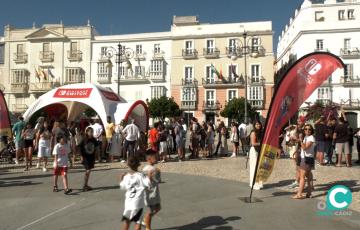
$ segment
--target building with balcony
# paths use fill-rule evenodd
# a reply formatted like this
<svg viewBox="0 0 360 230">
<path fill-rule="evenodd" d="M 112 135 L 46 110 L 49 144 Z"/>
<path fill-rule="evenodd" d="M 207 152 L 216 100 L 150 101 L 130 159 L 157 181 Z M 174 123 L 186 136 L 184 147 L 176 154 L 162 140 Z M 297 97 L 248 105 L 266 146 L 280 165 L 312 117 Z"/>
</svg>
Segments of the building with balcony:
<svg viewBox="0 0 360 230">
<path fill-rule="evenodd" d="M 114 92 L 118 92 L 118 84 L 120 84 L 120 95 L 129 101 L 142 100 L 149 100 L 163 96 L 170 97 L 171 50 L 171 36 L 170 32 L 156 32 L 154 33 L 148 33 L 121 35 L 117 35 L 95 36 L 92 42 L 91 73 L 91 82 L 95 84 L 100 84 L 106 87 L 110 87 Z M 120 64 L 118 64 L 118 44 L 120 43 L 122 47 L 130 55 L 124 55 L 120 56 Z M 118 80 L 120 77 L 120 83 Z"/>
<path fill-rule="evenodd" d="M 277 47 L 277 56 L 276 65 L 277 71 L 283 72 L 288 65 L 305 55 L 314 51 L 326 51 L 334 54 L 340 57 L 345 64 L 345 68 L 337 71 L 330 77 L 329 81 L 325 82 L 312 94 L 303 106 L 305 107 L 308 103 L 312 103 L 319 101 L 325 104 L 334 103 L 342 105 L 345 110 L 348 119 L 352 127 L 358 127 L 360 124 L 360 111 L 358 102 L 360 98 L 360 15 L 360 0 L 329 0 L 315 1 L 305 0 L 298 9 L 296 9 L 294 15 L 289 21 L 282 32 Z"/>
<path fill-rule="evenodd" d="M 3 39 L 0 42 L 0 69 L 0 84 L 3 88 L 10 111 L 18 113 L 22 113 L 37 98 L 44 93 L 60 85 L 90 81 L 90 65 L 91 41 L 97 33 L 93 27 L 89 23 L 84 26 L 64 26 L 62 23 L 58 24 L 46 24 L 41 27 L 23 28 L 16 28 L 9 25 L 5 26 Z"/>
<path fill-rule="evenodd" d="M 174 16 L 171 29 L 172 39 L 171 95 L 189 117 L 193 116 L 202 121 L 211 120 L 215 122 L 219 120 L 228 121 L 220 116 L 220 111 L 225 107 L 226 103 L 236 97 L 245 97 L 245 81 L 247 77 L 247 97 L 249 102 L 258 109 L 260 117 L 266 117 L 271 98 L 273 85 L 273 67 L 274 57 L 272 49 L 272 25 L 270 21 L 261 22 L 214 24 L 200 24 L 196 16 L 179 17 Z M 216 75 L 214 68 L 221 73 L 220 77 Z M 244 42 L 244 32 L 246 37 Z"/>
</svg>

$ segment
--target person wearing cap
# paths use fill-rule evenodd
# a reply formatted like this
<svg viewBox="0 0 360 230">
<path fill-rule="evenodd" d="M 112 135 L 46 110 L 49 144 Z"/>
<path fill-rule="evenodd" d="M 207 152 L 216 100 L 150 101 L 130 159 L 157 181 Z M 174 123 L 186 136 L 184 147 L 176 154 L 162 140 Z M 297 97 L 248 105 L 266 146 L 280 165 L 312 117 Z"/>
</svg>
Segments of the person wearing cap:
<svg viewBox="0 0 360 230">
<path fill-rule="evenodd" d="M 135 124 L 135 120 L 133 119 L 131 119 L 129 124 L 124 128 L 122 132 L 125 137 L 124 147 L 124 151 L 125 157 L 134 157 L 135 151 L 135 146 L 136 142 L 139 138 L 140 134 L 138 127 Z"/>
</svg>

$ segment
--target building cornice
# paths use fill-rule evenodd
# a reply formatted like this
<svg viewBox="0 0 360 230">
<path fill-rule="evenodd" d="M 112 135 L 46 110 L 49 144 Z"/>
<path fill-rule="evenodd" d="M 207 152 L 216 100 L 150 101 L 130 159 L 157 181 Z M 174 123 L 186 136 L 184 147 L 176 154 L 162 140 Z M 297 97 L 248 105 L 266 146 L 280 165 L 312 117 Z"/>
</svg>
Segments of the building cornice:
<svg viewBox="0 0 360 230">
<path fill-rule="evenodd" d="M 211 37 L 214 38 L 234 37 L 242 37 L 244 32 L 236 32 L 234 33 L 225 33 L 211 34 L 191 35 L 192 34 L 184 35 L 174 35 L 172 38 L 172 40 L 176 40 L 193 39 L 203 39 Z M 247 31 L 247 36 L 249 37 L 254 36 L 258 36 L 273 35 L 274 33 L 274 31 Z"/>
</svg>

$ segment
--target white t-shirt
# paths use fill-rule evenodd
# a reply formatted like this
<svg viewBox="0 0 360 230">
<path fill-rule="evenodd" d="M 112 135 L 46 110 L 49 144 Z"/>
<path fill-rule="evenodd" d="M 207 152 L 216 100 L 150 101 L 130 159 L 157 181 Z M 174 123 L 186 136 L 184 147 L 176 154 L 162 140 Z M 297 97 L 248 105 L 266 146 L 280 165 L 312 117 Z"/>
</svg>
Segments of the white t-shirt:
<svg viewBox="0 0 360 230">
<path fill-rule="evenodd" d="M 306 143 L 310 142 L 314 143 L 309 148 L 304 150 L 305 149 L 301 149 L 301 158 L 310 157 L 314 158 L 315 148 L 315 139 L 313 135 L 309 135 L 311 136 L 305 136 L 303 142 L 303 143 L 307 144 Z"/>
<path fill-rule="evenodd" d="M 68 160 L 69 162 L 68 154 L 71 152 L 69 144 L 65 144 L 63 145 L 59 143 L 57 143 L 54 148 L 53 150 L 53 154 L 54 156 L 57 155 L 57 166 L 60 167 L 68 167 Z"/>
<path fill-rule="evenodd" d="M 242 138 L 246 138 L 247 134 L 246 133 L 246 125 L 245 123 L 241 123 L 238 128 L 239 132 L 239 137 Z"/>
<path fill-rule="evenodd" d="M 161 173 L 152 165 L 147 165 L 143 168 L 143 172 L 146 174 L 149 172 L 154 172 L 152 179 L 152 184 L 150 188 L 146 190 L 146 197 L 145 201 L 147 206 L 153 205 L 160 204 L 160 199 L 159 184 L 161 181 Z"/>
<path fill-rule="evenodd" d="M 126 140 L 129 141 L 134 141 L 138 139 L 139 135 L 139 131 L 138 127 L 134 124 L 130 124 L 128 125 L 124 128 L 122 132 L 125 133 L 126 133 Z"/>
<path fill-rule="evenodd" d="M 88 126 L 91 127 L 93 130 L 93 135 L 96 140 L 101 141 L 101 135 L 103 132 L 104 131 L 103 126 L 98 123 L 93 123 L 95 124 Z"/>
<path fill-rule="evenodd" d="M 145 196 L 145 189 L 146 189 L 150 188 L 151 184 L 150 179 L 146 176 L 139 172 L 135 172 L 131 174 L 130 173 L 126 174 L 123 179 L 120 183 L 120 189 L 122 190 L 126 190 L 125 197 L 125 204 L 124 211 L 123 215 L 130 219 L 136 215 L 139 210 L 145 207 L 145 202 L 144 204 Z"/>
</svg>

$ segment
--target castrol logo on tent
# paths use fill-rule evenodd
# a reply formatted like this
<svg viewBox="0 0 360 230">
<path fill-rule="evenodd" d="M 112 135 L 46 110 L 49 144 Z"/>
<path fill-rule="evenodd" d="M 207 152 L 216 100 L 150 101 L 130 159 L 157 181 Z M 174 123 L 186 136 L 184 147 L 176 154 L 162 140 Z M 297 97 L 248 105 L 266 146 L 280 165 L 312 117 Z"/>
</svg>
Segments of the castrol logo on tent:
<svg viewBox="0 0 360 230">
<path fill-rule="evenodd" d="M 84 88 L 78 89 L 70 88 L 66 89 L 62 88 L 63 89 L 57 89 L 53 97 L 56 98 L 89 98 L 90 94 L 91 94 L 92 88 Z"/>
</svg>

